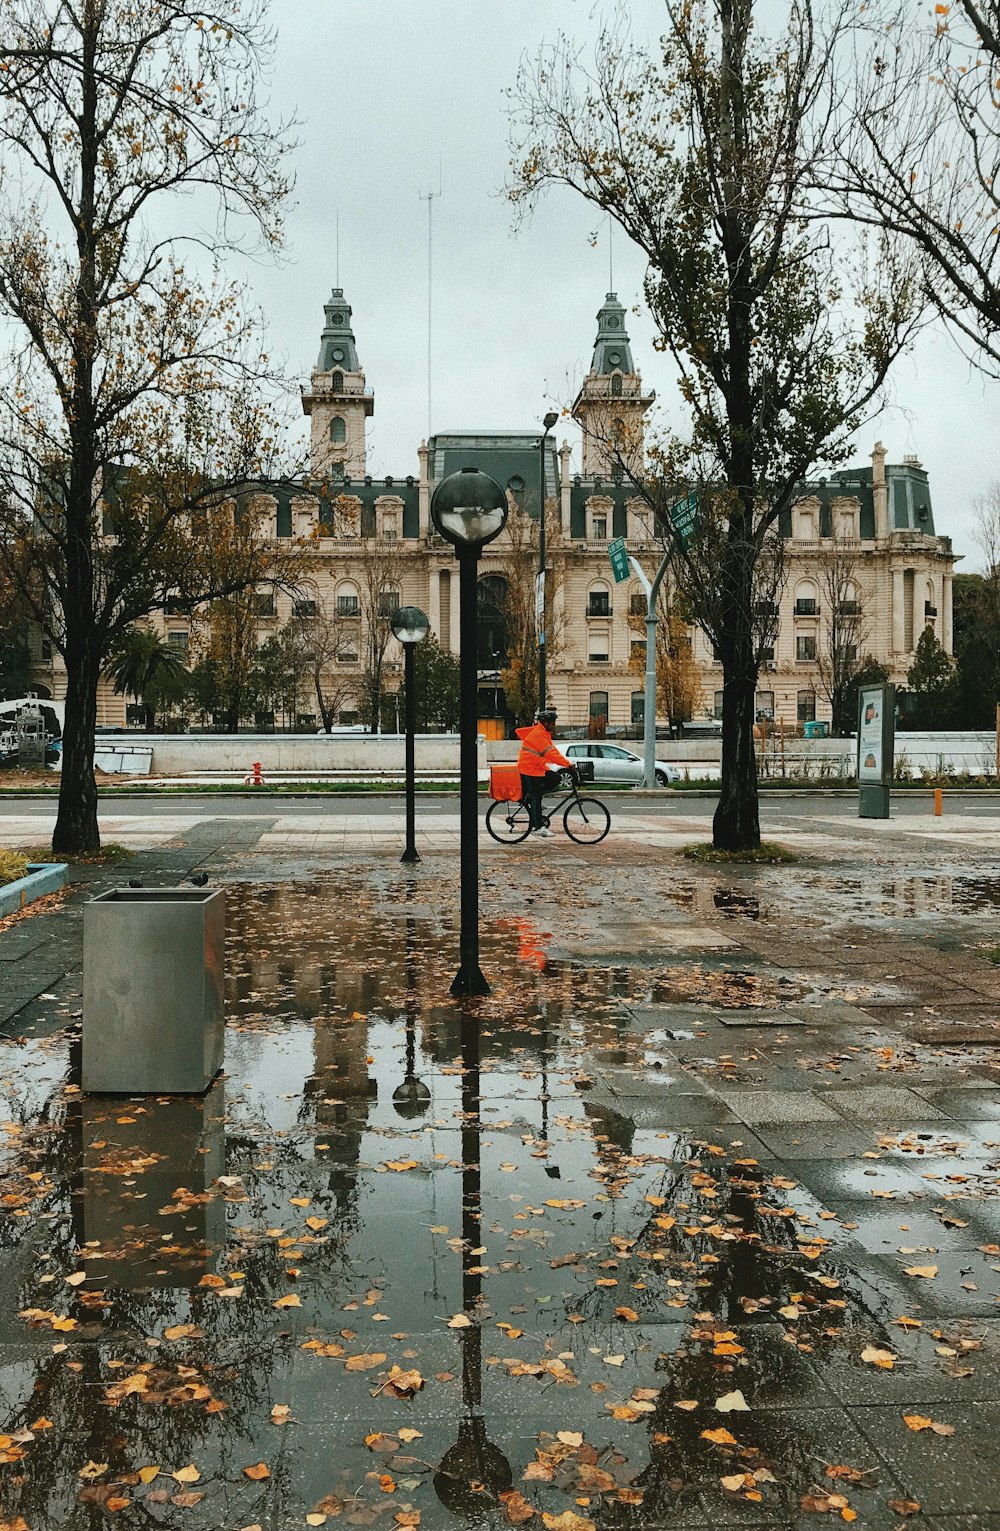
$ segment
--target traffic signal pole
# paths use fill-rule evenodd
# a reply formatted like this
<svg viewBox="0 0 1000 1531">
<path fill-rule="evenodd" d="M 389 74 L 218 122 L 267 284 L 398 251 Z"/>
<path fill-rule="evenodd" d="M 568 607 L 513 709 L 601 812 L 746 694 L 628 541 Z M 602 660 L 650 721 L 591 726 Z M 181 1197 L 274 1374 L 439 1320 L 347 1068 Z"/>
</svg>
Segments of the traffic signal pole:
<svg viewBox="0 0 1000 1531">
<path fill-rule="evenodd" d="M 644 786 L 651 788 L 656 786 L 656 656 L 657 606 L 660 587 L 670 562 L 670 553 L 665 553 L 662 559 L 652 583 L 635 557 L 630 556 L 629 561 L 645 592 L 647 605 L 645 621 L 646 631 L 645 686 L 644 699 Z"/>
</svg>

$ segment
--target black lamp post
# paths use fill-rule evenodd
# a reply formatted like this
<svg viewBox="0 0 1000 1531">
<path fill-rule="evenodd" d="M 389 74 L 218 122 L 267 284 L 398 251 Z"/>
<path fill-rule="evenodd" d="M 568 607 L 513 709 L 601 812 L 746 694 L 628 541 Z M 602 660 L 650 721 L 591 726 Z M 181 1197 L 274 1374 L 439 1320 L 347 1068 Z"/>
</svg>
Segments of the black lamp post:
<svg viewBox="0 0 1000 1531">
<path fill-rule="evenodd" d="M 548 412 L 543 419 L 543 434 L 539 442 L 540 456 L 539 559 L 539 590 L 537 598 L 538 612 L 538 700 L 539 710 L 546 706 L 546 613 L 545 590 L 546 566 L 545 517 L 545 450 L 548 434 L 558 421 L 559 415 L 555 412 Z"/>
<path fill-rule="evenodd" d="M 459 635 L 460 641 L 460 967 L 450 989 L 453 995 L 485 995 L 491 990 L 479 967 L 478 808 L 478 769 L 477 746 L 478 695 L 477 642 L 477 563 L 483 546 L 498 537 L 507 520 L 508 506 L 505 492 L 495 480 L 475 468 L 466 468 L 445 478 L 435 489 L 431 502 L 431 515 L 436 531 L 454 546 L 459 563 L 460 609 Z"/>
<path fill-rule="evenodd" d="M 421 859 L 415 847 L 415 717 L 414 652 L 416 644 L 425 638 L 429 630 L 429 621 L 424 612 L 415 606 L 398 607 L 391 619 L 391 630 L 404 647 L 406 811 L 406 845 L 400 861 L 404 863 L 415 863 Z"/>
</svg>

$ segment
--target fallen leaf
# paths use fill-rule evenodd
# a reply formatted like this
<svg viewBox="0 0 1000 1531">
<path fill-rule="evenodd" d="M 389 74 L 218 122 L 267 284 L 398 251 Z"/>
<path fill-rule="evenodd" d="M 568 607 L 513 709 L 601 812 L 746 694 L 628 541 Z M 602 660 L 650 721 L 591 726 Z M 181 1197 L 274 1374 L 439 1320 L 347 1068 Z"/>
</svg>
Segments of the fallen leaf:
<svg viewBox="0 0 1000 1531">
<path fill-rule="evenodd" d="M 201 1476 L 200 1472 L 192 1463 L 170 1474 L 176 1482 L 183 1483 L 194 1483 L 200 1480 Z"/>
<path fill-rule="evenodd" d="M 596 1531 L 596 1522 L 578 1515 L 573 1510 L 567 1510 L 558 1515 L 548 1512 L 543 1512 L 543 1523 L 547 1531 Z"/>
<path fill-rule="evenodd" d="M 410 1427 L 403 1427 L 396 1432 L 400 1439 L 406 1444 L 408 1444 L 417 1439 L 423 1438 L 421 1432 Z"/>
<path fill-rule="evenodd" d="M 243 1470 L 244 1475 L 252 1481 L 262 1481 L 270 1477 L 270 1470 L 264 1462 L 260 1462 L 254 1465 L 245 1467 Z"/>
<path fill-rule="evenodd" d="M 701 1432 L 701 1438 L 720 1445 L 726 1444 L 737 1445 L 736 1438 L 726 1429 L 721 1427 L 717 1429 L 706 1429 Z"/>
<path fill-rule="evenodd" d="M 145 1466 L 138 1469 L 140 1481 L 145 1485 L 151 1482 L 158 1476 L 160 1469 L 158 1466 Z"/>
<path fill-rule="evenodd" d="M 271 1305 L 276 1309 L 285 1309 L 301 1307 L 301 1300 L 299 1296 L 294 1294 L 287 1294 L 276 1300 Z"/>
<path fill-rule="evenodd" d="M 716 1400 L 714 1407 L 719 1412 L 749 1411 L 749 1407 L 741 1390 L 734 1390 L 722 1396 Z"/>
<path fill-rule="evenodd" d="M 506 1517 L 511 1525 L 522 1525 L 535 1516 L 536 1512 L 533 1507 L 518 1490 L 509 1490 L 500 1493 L 499 1499 Z"/>
<path fill-rule="evenodd" d="M 453 1316 L 448 1322 L 447 1327 L 454 1329 L 462 1329 L 472 1327 L 472 1321 L 465 1313 L 460 1313 Z"/>
<path fill-rule="evenodd" d="M 867 1346 L 861 1351 L 860 1359 L 881 1369 L 893 1369 L 896 1358 L 893 1353 L 887 1350 L 872 1346 Z"/>
<path fill-rule="evenodd" d="M 938 1265 L 930 1265 L 928 1266 L 913 1266 L 905 1268 L 904 1273 L 909 1276 L 927 1279 L 932 1279 L 936 1277 L 938 1273 Z"/>
<path fill-rule="evenodd" d="M 638 1321 L 639 1316 L 636 1310 L 630 1307 L 624 1306 L 620 1306 L 615 1308 L 615 1315 L 627 1322 L 634 1323 Z"/>
<path fill-rule="evenodd" d="M 345 1369 L 349 1371 L 362 1371 L 372 1369 L 381 1365 L 388 1359 L 385 1353 L 364 1353 L 348 1357 L 345 1363 Z"/>
</svg>

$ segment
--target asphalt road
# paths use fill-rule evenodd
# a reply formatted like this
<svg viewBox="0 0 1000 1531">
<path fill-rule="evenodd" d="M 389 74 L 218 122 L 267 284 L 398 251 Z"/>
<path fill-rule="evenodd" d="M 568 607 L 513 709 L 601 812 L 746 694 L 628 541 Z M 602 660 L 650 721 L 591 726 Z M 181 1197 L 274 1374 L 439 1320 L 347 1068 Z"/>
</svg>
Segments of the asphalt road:
<svg viewBox="0 0 1000 1531">
<path fill-rule="evenodd" d="M 101 815 L 143 818 L 152 816 L 197 814 L 209 818 L 238 818 L 314 816 L 324 808 L 338 817 L 365 817 L 402 807 L 400 792 L 367 793 L 354 796 L 324 793 L 296 796 L 267 794 L 258 798 L 201 792 L 194 793 L 105 794 L 101 800 Z M 760 799 L 761 823 L 786 822 L 791 818 L 833 817 L 858 818 L 858 802 L 856 793 L 764 792 Z M 703 817 L 714 810 L 715 794 L 677 792 L 666 789 L 662 794 L 616 791 L 603 794 L 613 815 L 637 813 L 644 817 Z M 1000 794 L 944 791 L 944 816 L 995 818 L 1000 812 Z M 6 817 L 51 819 L 55 812 L 55 798 L 0 797 L 0 830 Z M 898 793 L 892 800 L 892 819 L 933 817 L 934 794 L 931 789 Z M 453 817 L 458 813 L 458 794 L 418 796 L 417 811 L 420 818 Z M 601 796 L 600 788 L 595 788 L 592 795 Z"/>
</svg>

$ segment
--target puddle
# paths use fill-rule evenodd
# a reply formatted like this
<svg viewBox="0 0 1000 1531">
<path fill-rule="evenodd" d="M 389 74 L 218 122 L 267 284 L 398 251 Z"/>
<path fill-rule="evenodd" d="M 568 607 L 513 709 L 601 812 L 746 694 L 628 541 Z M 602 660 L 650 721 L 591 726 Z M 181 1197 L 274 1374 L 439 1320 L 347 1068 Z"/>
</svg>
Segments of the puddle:
<svg viewBox="0 0 1000 1531">
<path fill-rule="evenodd" d="M 866 1347 L 906 1359 L 916 1343 L 897 1318 L 925 1311 L 919 1282 L 872 1269 L 823 1199 L 908 1190 L 930 1161 L 784 1173 L 742 1126 L 640 1131 L 628 1105 L 597 1088 L 603 1070 L 625 1070 L 674 1099 L 685 1079 L 656 1049 L 693 1031 L 620 1032 L 621 1004 L 703 1003 L 743 1010 L 776 1005 L 800 990 L 757 972 L 689 963 L 658 969 L 548 962 L 545 926 L 502 920 L 483 935 L 482 964 L 495 986 L 489 999 L 463 1010 L 447 998 L 456 958 L 454 930 L 416 910 L 355 885 L 325 880 L 276 890 L 240 884 L 229 892 L 227 1072 L 202 1099 L 80 1097 L 76 1027 L 5 1055 L 0 1378 L 9 1446 L 0 1450 L 0 1508 L 31 1528 L 105 1523 L 202 1527 L 315 1524 L 497 1527 L 526 1520 L 520 1500 L 561 1527 L 639 1528 L 676 1517 L 715 1524 L 744 1512 L 794 1520 L 803 1494 L 843 1493 L 863 1525 L 894 1484 L 822 1380 L 826 1365 L 878 1383 Z M 931 1351 L 908 1402 L 935 1386 L 943 1361 Z M 971 1252 L 978 1281 L 992 1295 L 989 1257 Z M 850 1464 L 856 1478 L 826 1479 L 828 1461 Z M 955 1186 L 944 1181 L 926 1189 L 937 1207 Z M 941 1154 L 940 1135 L 915 1141 Z"/>
</svg>

